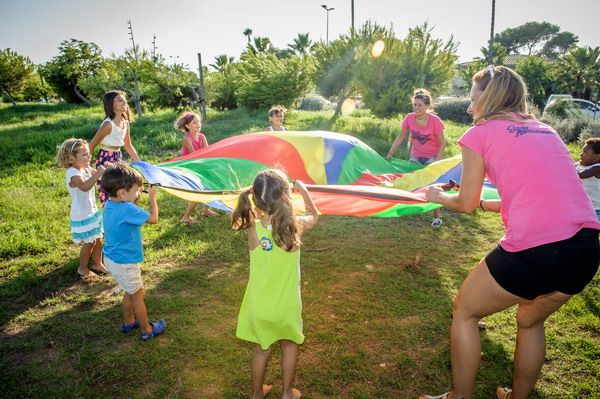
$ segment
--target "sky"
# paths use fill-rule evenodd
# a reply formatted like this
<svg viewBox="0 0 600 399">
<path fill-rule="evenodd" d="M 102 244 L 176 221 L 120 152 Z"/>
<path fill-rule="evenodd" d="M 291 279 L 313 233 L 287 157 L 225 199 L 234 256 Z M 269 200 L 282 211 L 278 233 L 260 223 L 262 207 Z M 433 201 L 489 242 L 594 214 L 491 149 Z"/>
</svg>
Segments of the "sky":
<svg viewBox="0 0 600 399">
<path fill-rule="evenodd" d="M 308 33 L 313 41 L 326 40 L 327 14 L 322 4 L 334 9 L 329 12 L 329 40 L 349 31 L 351 24 L 351 0 L 236 0 L 101 0 L 0 0 L 0 49 L 10 48 L 20 54 L 28 57 L 36 64 L 45 63 L 58 54 L 58 48 L 61 42 L 72 38 L 97 44 L 102 50 L 104 56 L 120 55 L 131 46 L 127 21 L 131 20 L 135 42 L 141 48 L 150 51 L 155 35 L 157 52 L 170 63 L 182 63 L 191 70 L 198 70 L 198 52 L 204 65 L 213 63 L 216 56 L 224 54 L 238 58 L 248 41 L 242 32 L 247 28 L 253 29 L 253 36 L 268 37 L 277 48 L 285 48 L 300 33 Z M 397 37 L 404 38 L 409 29 L 426 21 L 434 27 L 433 36 L 447 41 L 451 36 L 460 43 L 457 51 L 460 61 L 467 61 L 481 55 L 480 49 L 489 40 L 491 16 L 491 0 L 431 0 L 417 1 L 395 0 L 355 0 L 355 28 L 370 20 L 384 26 L 392 26 Z M 580 37 L 579 46 L 600 46 L 600 0 L 496 0 L 495 32 L 499 32 L 532 21 L 547 21 Z"/>
</svg>

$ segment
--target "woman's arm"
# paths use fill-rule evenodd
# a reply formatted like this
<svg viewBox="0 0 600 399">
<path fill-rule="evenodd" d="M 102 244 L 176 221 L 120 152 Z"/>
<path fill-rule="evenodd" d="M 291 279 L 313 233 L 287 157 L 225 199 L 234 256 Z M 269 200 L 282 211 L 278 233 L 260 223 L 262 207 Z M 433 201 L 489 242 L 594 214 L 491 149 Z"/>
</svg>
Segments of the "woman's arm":
<svg viewBox="0 0 600 399">
<path fill-rule="evenodd" d="M 462 147 L 462 158 L 463 168 L 460 187 L 459 191 L 457 195 L 447 194 L 438 186 L 430 187 L 425 194 L 428 201 L 438 203 L 443 205 L 447 208 L 454 211 L 470 213 L 480 206 L 479 202 L 485 174 L 485 165 L 482 157 L 466 147 Z"/>
<path fill-rule="evenodd" d="M 305 207 L 306 215 L 297 218 L 298 222 L 302 225 L 303 229 L 309 229 L 315 226 L 318 220 L 318 212 L 316 207 L 306 187 L 302 181 L 296 180 L 294 183 L 294 190 L 301 194 L 304 201 Z"/>
<path fill-rule="evenodd" d="M 140 159 L 136 151 L 131 142 L 130 135 L 130 126 L 128 123 L 128 127 L 127 132 L 124 138 L 124 140 L 125 148 L 130 157 L 133 161 L 139 161 Z"/>
<path fill-rule="evenodd" d="M 443 159 L 446 144 L 445 141 L 445 137 L 442 129 L 442 131 L 437 134 L 437 139 L 440 144 L 436 157 L 436 161 L 437 160 Z"/>
<path fill-rule="evenodd" d="M 95 147 L 99 145 L 105 137 L 109 135 L 112 129 L 110 122 L 106 121 L 101 124 L 93 138 L 89 144 L 90 154 L 94 154 Z"/>
<path fill-rule="evenodd" d="M 409 128 L 406 127 L 402 128 L 401 133 L 397 136 L 388 153 L 386 157 L 386 159 L 390 160 L 393 156 L 406 137 L 408 132 L 408 129 Z"/>
</svg>

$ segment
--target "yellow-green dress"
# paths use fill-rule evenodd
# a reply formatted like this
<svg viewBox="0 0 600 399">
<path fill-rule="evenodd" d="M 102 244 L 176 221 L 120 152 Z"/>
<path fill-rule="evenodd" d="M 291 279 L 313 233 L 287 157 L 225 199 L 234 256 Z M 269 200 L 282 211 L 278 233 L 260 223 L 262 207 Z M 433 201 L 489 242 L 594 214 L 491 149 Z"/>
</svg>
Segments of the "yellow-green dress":
<svg viewBox="0 0 600 399">
<path fill-rule="evenodd" d="M 280 340 L 289 340 L 301 345 L 304 341 L 302 315 L 302 305 L 300 291 L 300 249 L 290 253 L 275 245 L 270 229 L 266 228 L 257 220 L 255 224 L 259 245 L 254 249 L 250 251 L 250 267 L 248 283 L 238 317 L 236 336 L 241 339 L 259 344 L 264 351 L 271 345 Z"/>
</svg>

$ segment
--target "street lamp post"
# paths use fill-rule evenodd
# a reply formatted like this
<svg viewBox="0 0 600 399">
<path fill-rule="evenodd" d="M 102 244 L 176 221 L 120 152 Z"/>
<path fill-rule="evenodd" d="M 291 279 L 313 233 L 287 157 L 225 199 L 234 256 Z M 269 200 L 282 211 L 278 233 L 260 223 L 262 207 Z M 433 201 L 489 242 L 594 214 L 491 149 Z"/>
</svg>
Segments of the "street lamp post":
<svg viewBox="0 0 600 399">
<path fill-rule="evenodd" d="M 329 19 L 329 12 L 335 9 L 333 7 L 329 8 L 328 7 L 328 6 L 324 4 L 320 6 L 326 11 L 327 17 L 326 34 L 326 41 L 328 44 L 328 37 Z"/>
</svg>

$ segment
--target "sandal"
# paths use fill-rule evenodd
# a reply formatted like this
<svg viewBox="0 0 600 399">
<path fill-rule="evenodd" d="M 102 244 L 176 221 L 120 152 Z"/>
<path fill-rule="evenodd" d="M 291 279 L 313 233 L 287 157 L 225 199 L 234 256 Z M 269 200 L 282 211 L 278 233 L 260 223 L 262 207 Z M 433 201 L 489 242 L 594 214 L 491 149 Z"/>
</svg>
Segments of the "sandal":
<svg viewBox="0 0 600 399">
<path fill-rule="evenodd" d="M 80 269 L 77 269 L 77 273 L 80 278 L 82 279 L 86 279 L 95 277 L 99 276 L 97 274 L 90 270 L 89 269 L 87 273 L 83 273 L 78 270 Z"/>
<path fill-rule="evenodd" d="M 93 267 L 90 267 L 90 271 L 93 270 L 96 274 L 101 275 L 105 275 L 109 273 L 109 272 L 104 266 L 100 266 L 103 268 L 101 269 L 94 265 Z"/>
<path fill-rule="evenodd" d="M 419 398 L 420 399 L 448 399 L 448 394 L 451 392 L 447 392 L 440 395 L 435 396 L 425 395 L 423 392 Z"/>
<path fill-rule="evenodd" d="M 140 326 L 139 322 L 137 320 L 133 323 L 129 324 L 122 324 L 120 331 L 123 333 L 129 333 L 129 332 L 139 328 Z"/>
<path fill-rule="evenodd" d="M 191 219 L 181 219 L 180 222 L 182 223 L 191 225 L 198 224 L 198 221 Z"/>
<path fill-rule="evenodd" d="M 218 215 L 220 214 L 209 209 L 202 211 L 201 216 L 206 217 L 220 216 Z"/>
<path fill-rule="evenodd" d="M 498 387 L 496 391 L 497 398 L 500 399 L 509 399 L 512 397 L 511 392 L 512 394 L 512 389 L 504 387 Z"/>
<path fill-rule="evenodd" d="M 153 323 L 149 323 L 152 329 L 152 331 L 148 333 L 143 333 L 145 332 L 140 333 L 140 338 L 145 341 L 147 341 L 153 338 L 157 335 L 164 333 L 166 329 L 166 321 L 161 319 Z"/>
<path fill-rule="evenodd" d="M 432 396 L 424 394 L 421 394 L 419 398 L 420 399 L 447 399 L 449 394 L 449 392 L 447 392 L 441 395 L 433 396 Z"/>
</svg>

